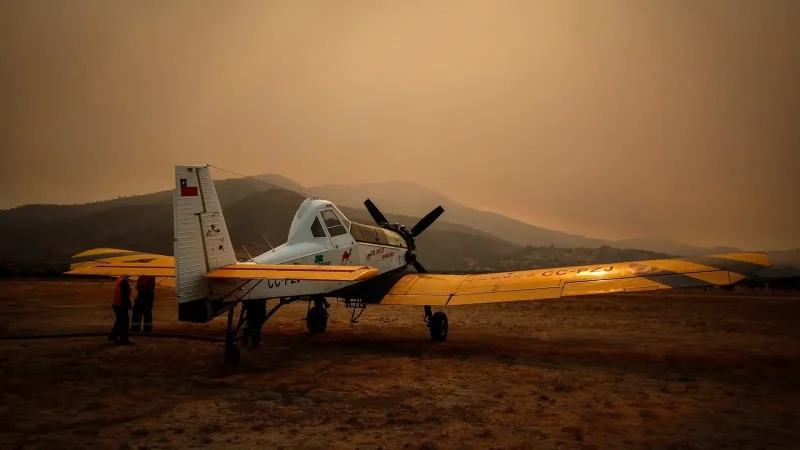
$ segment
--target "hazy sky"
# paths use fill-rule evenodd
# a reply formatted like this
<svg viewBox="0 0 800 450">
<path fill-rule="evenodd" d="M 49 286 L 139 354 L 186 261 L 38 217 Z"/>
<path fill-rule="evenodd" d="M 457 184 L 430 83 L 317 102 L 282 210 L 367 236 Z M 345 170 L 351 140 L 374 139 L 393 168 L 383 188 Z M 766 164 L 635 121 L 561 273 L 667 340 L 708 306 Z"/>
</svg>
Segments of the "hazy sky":
<svg viewBox="0 0 800 450">
<path fill-rule="evenodd" d="M 0 209 L 31 202 L 74 203 L 171 188 L 174 163 L 209 163 L 243 173 L 280 173 L 306 185 L 402 180 L 415 181 L 471 206 L 498 211 L 549 228 L 607 238 L 662 236 L 697 245 L 731 245 L 756 249 L 800 247 L 800 2 L 795 0 L 465 1 L 376 1 L 40 0 L 0 0 Z"/>
</svg>

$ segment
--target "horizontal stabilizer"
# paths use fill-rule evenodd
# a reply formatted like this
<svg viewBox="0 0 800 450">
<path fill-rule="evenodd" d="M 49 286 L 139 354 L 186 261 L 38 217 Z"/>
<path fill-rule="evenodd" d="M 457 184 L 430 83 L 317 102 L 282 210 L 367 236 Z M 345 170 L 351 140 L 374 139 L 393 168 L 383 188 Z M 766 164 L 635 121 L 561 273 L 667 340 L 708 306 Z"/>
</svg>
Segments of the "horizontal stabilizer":
<svg viewBox="0 0 800 450">
<path fill-rule="evenodd" d="M 316 281 L 361 281 L 375 277 L 379 272 L 377 268 L 366 266 L 332 266 L 310 265 L 300 265 L 254 264 L 242 263 L 225 266 L 204 275 L 205 278 L 226 279 L 236 278 L 241 279 L 286 279 Z"/>
</svg>

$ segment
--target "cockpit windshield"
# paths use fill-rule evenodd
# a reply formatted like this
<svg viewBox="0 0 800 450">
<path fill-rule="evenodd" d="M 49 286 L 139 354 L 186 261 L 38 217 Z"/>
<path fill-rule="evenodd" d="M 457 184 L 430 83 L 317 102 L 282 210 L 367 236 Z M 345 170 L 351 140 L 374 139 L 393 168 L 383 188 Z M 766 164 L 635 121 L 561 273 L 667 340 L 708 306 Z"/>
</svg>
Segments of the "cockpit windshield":
<svg viewBox="0 0 800 450">
<path fill-rule="evenodd" d="M 311 226 L 312 236 L 316 238 L 325 238 L 327 237 L 325 233 L 324 229 L 320 223 L 319 218 L 315 218 L 314 221 Z"/>
<path fill-rule="evenodd" d="M 323 210 L 321 213 L 324 223 L 331 237 L 342 235 L 347 233 L 347 231 L 335 213 L 331 210 Z"/>
<path fill-rule="evenodd" d="M 336 214 L 340 219 L 344 227 L 347 231 L 349 231 L 351 227 L 351 221 L 340 211 L 336 205 L 332 204 L 331 205 L 332 209 L 334 210 Z"/>
</svg>

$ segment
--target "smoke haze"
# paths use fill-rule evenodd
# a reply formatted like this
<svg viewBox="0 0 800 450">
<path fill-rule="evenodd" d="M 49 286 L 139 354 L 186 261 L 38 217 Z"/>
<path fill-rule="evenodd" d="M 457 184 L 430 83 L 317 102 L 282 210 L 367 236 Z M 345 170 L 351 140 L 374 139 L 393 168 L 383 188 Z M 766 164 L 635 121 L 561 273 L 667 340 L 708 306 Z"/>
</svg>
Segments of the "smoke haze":
<svg viewBox="0 0 800 450">
<path fill-rule="evenodd" d="M 306 185 L 406 180 L 422 184 L 472 207 L 492 210 L 548 228 L 609 239 L 661 236 L 696 245 L 731 245 L 747 249 L 800 248 L 800 125 L 800 56 L 799 47 L 800 1 L 611 1 L 304 1 L 59 1 L 0 1 L 0 94 L 0 209 L 27 203 L 76 203 L 171 188 L 174 164 L 212 164 L 246 174 L 279 173 Z"/>
</svg>

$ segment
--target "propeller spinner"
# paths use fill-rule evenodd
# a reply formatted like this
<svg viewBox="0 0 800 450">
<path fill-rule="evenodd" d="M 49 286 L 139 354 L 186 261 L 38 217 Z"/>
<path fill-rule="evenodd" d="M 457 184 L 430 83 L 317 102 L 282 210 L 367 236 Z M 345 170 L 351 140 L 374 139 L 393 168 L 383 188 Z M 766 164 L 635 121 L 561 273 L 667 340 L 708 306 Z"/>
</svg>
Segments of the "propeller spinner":
<svg viewBox="0 0 800 450">
<path fill-rule="evenodd" d="M 416 260 L 416 252 L 415 239 L 441 216 L 444 211 L 443 207 L 439 206 L 430 212 L 409 230 L 403 224 L 390 224 L 386 218 L 372 201 L 368 199 L 364 203 L 367 209 L 375 222 L 382 227 L 398 233 L 403 237 L 407 244 L 408 250 L 405 256 L 407 263 L 411 264 L 418 273 L 427 273 L 427 270 Z"/>
</svg>

